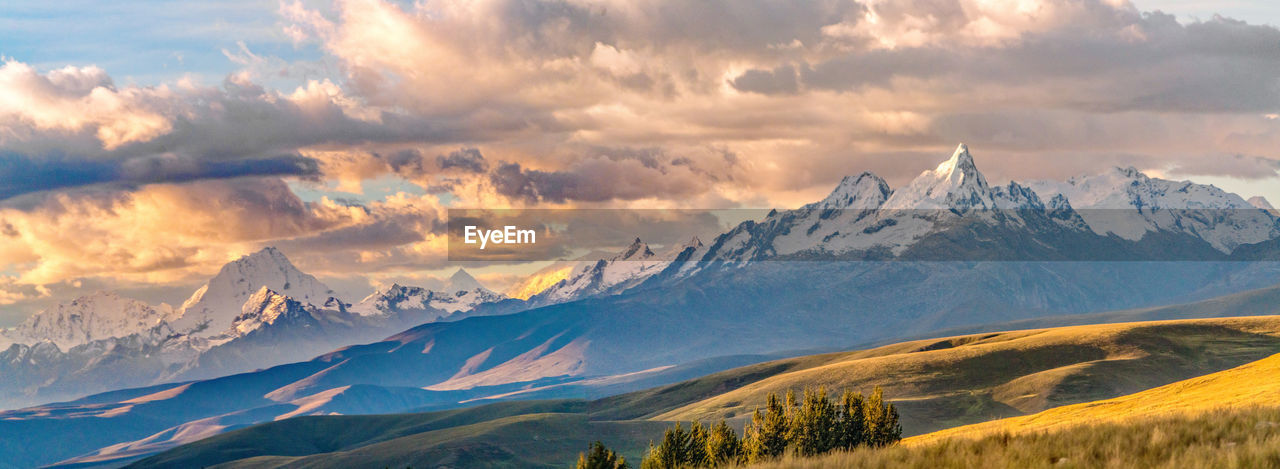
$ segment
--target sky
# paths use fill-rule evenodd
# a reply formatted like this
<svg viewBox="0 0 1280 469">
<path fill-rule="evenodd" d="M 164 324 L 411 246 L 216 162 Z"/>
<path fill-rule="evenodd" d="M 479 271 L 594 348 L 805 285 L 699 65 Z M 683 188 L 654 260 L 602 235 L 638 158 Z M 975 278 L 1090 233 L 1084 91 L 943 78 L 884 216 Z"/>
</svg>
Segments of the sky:
<svg viewBox="0 0 1280 469">
<path fill-rule="evenodd" d="M 1129 165 L 1166 178 L 1189 179 L 1280 202 L 1280 5 L 1264 1 L 979 0 L 708 0 L 555 0 L 107 2 L 85 1 L 0 3 L 0 326 L 11 325 L 42 307 L 97 289 L 113 289 L 149 301 L 179 302 L 226 262 L 270 244 L 350 298 L 392 281 L 430 283 L 458 268 L 446 257 L 443 219 L 449 207 L 628 208 L 790 208 L 821 198 L 845 175 L 871 170 L 897 186 L 947 157 L 958 142 L 968 143 L 981 169 L 994 181 L 1061 178 Z M 512 283 L 539 265 L 467 265 L 496 289 Z"/>
</svg>

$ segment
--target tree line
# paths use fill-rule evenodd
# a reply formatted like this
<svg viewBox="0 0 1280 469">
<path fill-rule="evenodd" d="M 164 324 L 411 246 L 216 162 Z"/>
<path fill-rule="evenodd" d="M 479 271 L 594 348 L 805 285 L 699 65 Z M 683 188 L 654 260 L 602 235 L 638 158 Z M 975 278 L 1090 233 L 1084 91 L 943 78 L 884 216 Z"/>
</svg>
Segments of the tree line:
<svg viewBox="0 0 1280 469">
<path fill-rule="evenodd" d="M 902 432 L 896 407 L 884 401 L 882 389 L 877 386 L 869 397 L 845 390 L 837 401 L 829 400 L 825 388 L 805 389 L 798 400 L 794 390 L 788 391 L 782 400 L 775 392 L 767 396 L 765 408 L 755 410 L 742 438 L 723 420 L 709 427 L 696 421 L 686 429 L 679 423 L 666 430 L 660 443 L 651 445 L 641 464 L 641 469 L 668 469 L 696 467 L 713 467 L 766 461 L 790 453 L 800 456 L 814 456 L 838 450 L 850 450 L 861 446 L 883 447 L 900 441 Z"/>
</svg>

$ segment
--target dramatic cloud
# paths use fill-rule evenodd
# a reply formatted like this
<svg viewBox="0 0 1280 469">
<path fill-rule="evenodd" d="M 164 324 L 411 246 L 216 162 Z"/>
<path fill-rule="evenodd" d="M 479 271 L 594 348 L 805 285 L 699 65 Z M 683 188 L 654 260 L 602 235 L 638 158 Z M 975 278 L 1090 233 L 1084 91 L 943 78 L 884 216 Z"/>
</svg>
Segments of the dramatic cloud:
<svg viewBox="0 0 1280 469">
<path fill-rule="evenodd" d="M 265 243 L 282 246 L 306 268 L 346 279 L 361 273 L 409 278 L 445 266 L 444 207 L 554 207 L 703 208 L 796 206 L 820 198 L 844 175 L 873 170 L 897 186 L 938 162 L 959 142 L 967 142 L 990 179 L 1063 177 L 1122 164 L 1182 177 L 1217 176 L 1272 182 L 1279 200 L 1280 29 L 1219 17 L 1184 24 L 1163 13 L 1140 11 L 1124 0 L 712 0 L 450 0 L 410 3 L 375 0 L 339 0 L 328 10 L 286 0 L 280 7 L 280 28 L 289 41 L 325 54 L 320 62 L 291 63 L 258 51 L 251 37 L 222 52 L 240 70 L 211 85 L 188 76 L 155 86 L 132 85 L 91 64 L 42 70 L 12 59 L 0 66 L 0 261 L 0 302 L 22 302 L 41 295 L 42 285 L 88 279 L 139 282 L 189 278 Z M 280 89 L 270 87 L 280 75 L 307 77 Z"/>
</svg>

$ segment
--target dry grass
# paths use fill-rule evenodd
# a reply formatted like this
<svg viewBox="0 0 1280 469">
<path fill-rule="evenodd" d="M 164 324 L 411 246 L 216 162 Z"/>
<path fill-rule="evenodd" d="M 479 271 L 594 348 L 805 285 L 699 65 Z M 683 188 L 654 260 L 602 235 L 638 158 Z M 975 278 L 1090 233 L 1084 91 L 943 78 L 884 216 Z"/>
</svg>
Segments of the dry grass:
<svg viewBox="0 0 1280 469">
<path fill-rule="evenodd" d="M 998 432 L 974 439 L 959 438 L 942 440 L 911 446 L 898 446 L 881 449 L 866 449 L 814 458 L 789 458 L 771 463 L 751 466 L 758 469 L 775 468 L 978 468 L 983 467 L 1052 468 L 1202 468 L 1206 467 L 1257 468 L 1280 467 L 1280 408 L 1272 407 L 1219 408 L 1196 415 L 1175 414 L 1131 418 L 1115 422 L 1061 426 L 1049 431 L 1034 431 L 1015 434 Z"/>
<path fill-rule="evenodd" d="M 897 344 L 856 354 L 823 356 L 826 361 L 788 370 L 649 416 L 652 420 L 708 420 L 743 418 L 770 393 L 805 387 L 849 388 L 866 391 L 880 384 L 902 411 L 904 430 L 909 435 L 1031 413 L 1054 407 L 1115 397 L 1249 363 L 1280 352 L 1280 316 L 1169 321 L 1079 326 L 963 336 Z"/>
<path fill-rule="evenodd" d="M 1101 423 L 1127 421 L 1137 418 L 1156 417 L 1174 414 L 1193 414 L 1221 408 L 1275 405 L 1280 402 L 1280 355 L 1276 355 L 1229 370 L 1178 382 L 1146 391 L 1112 399 L 1055 408 L 1032 415 L 1004 419 L 949 429 L 907 439 L 904 445 L 919 445 L 956 437 L 975 438 L 997 433 L 1020 433 L 1050 430 L 1059 427 L 1084 423 Z"/>
</svg>

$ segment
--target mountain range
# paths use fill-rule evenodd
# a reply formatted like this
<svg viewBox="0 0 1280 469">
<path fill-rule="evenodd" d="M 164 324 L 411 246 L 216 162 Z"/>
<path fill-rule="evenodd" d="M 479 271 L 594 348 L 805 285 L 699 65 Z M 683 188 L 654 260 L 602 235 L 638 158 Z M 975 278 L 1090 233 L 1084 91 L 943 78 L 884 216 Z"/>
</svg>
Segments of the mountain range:
<svg viewBox="0 0 1280 469">
<path fill-rule="evenodd" d="M 12 378 L 0 383 L 0 394 L 7 405 L 74 397 L 121 387 L 222 376 L 305 359 L 343 345 L 375 340 L 421 323 L 435 321 L 483 303 L 501 301 L 506 297 L 485 288 L 461 268 L 450 278 L 443 292 L 396 285 L 378 291 L 353 306 L 333 297 L 331 289 L 312 276 L 297 269 L 280 250 L 270 247 L 228 263 L 179 308 L 155 307 L 108 292 L 98 292 L 35 314 L 21 325 L 0 335 L 7 347 L 0 353 L 0 374 Z"/>
<path fill-rule="evenodd" d="M 963 144 L 948 159 L 897 190 L 870 172 L 846 178 L 822 201 L 739 224 L 706 244 L 696 239 L 657 252 L 638 239 L 619 254 L 574 267 L 563 278 L 525 300 L 503 298 L 458 276 L 450 282 L 463 287 L 433 292 L 393 284 L 353 306 L 337 299 L 315 278 L 298 271 L 276 250 L 268 249 L 229 264 L 177 310 L 148 312 L 140 323 L 91 334 L 49 334 L 49 341 L 12 345 L 0 355 L 0 375 L 17 377 L 4 391 L 23 396 L 86 395 L 90 390 L 131 389 L 0 414 L 0 434 L 80 431 L 85 440 L 55 451 L 40 445 L 6 449 L 43 464 L 87 454 L 133 458 L 240 425 L 301 415 L 390 412 L 457 406 L 489 400 L 596 395 L 671 382 L 691 371 L 709 372 L 791 350 L 842 349 L 951 328 L 979 328 L 995 323 L 1193 301 L 1270 286 L 1280 281 L 1280 267 L 1267 256 L 1276 254 L 1277 218 L 1271 211 L 1214 187 L 1152 178 L 1127 168 L 1065 181 L 990 186 Z M 70 337 L 82 341 L 64 352 L 53 337 Z"/>
</svg>

